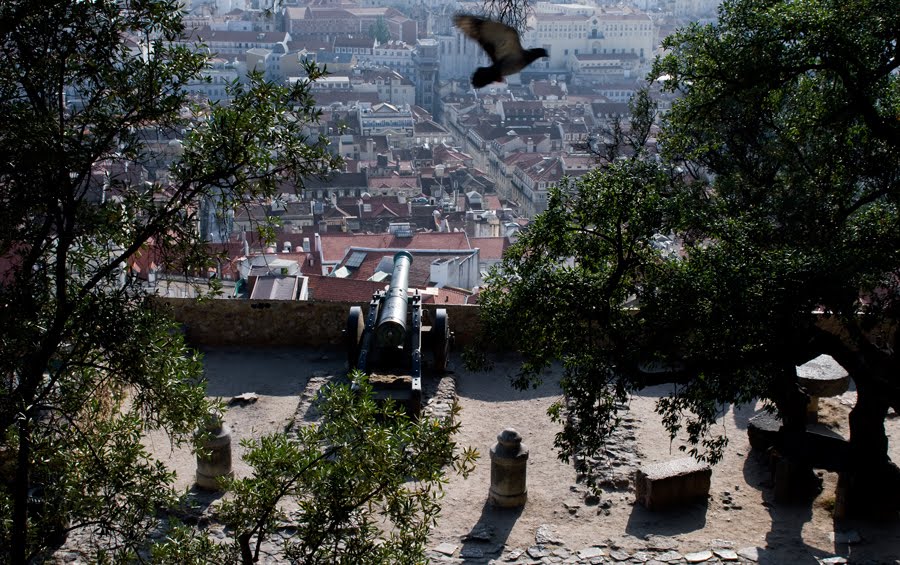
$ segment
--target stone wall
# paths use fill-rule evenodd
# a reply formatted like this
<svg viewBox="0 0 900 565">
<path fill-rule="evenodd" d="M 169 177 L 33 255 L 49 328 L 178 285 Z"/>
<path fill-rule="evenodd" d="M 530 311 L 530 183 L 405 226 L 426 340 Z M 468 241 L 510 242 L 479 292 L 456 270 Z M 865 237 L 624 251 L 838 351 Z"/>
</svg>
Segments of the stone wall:
<svg viewBox="0 0 900 565">
<path fill-rule="evenodd" d="M 314 347 L 329 345 L 341 345 L 350 307 L 356 305 L 362 306 L 365 314 L 368 310 L 367 303 L 357 303 L 220 299 L 199 301 L 195 299 L 159 298 L 158 302 L 183 326 L 189 343 L 197 346 Z M 456 346 L 465 346 L 476 342 L 479 329 L 478 306 L 446 305 L 451 330 L 454 334 Z M 424 305 L 425 310 L 434 310 L 436 305 Z"/>
</svg>

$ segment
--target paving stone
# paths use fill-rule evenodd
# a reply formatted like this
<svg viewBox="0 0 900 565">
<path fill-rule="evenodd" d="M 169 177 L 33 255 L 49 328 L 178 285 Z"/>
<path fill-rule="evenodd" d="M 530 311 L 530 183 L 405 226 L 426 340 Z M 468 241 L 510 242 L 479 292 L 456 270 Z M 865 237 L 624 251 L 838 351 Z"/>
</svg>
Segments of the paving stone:
<svg viewBox="0 0 900 565">
<path fill-rule="evenodd" d="M 670 537 L 657 535 L 648 535 L 646 538 L 648 549 L 658 551 L 666 551 L 675 549 L 677 546 L 677 542 Z"/>
<path fill-rule="evenodd" d="M 636 562 L 642 563 L 646 562 L 650 560 L 652 556 L 646 552 L 640 551 L 632 555 L 631 559 Z"/>
<path fill-rule="evenodd" d="M 591 559 L 597 557 L 601 557 L 605 555 L 605 552 L 601 548 L 597 547 L 587 547 L 577 551 L 577 554 L 580 559 Z"/>
<path fill-rule="evenodd" d="M 746 559 L 753 562 L 757 562 L 759 558 L 758 555 L 758 548 L 754 547 L 747 547 L 740 549 L 736 552 L 739 557 Z"/>
<path fill-rule="evenodd" d="M 469 546 L 464 546 L 460 552 L 460 557 L 465 559 L 480 558 L 484 557 L 484 553 L 483 549 L 477 547 Z"/>
<path fill-rule="evenodd" d="M 535 542 L 539 545 L 545 545 L 549 544 L 554 545 L 561 545 L 564 543 L 552 533 L 551 525 L 543 524 L 538 527 L 535 536 Z"/>
<path fill-rule="evenodd" d="M 728 549 L 733 549 L 735 545 L 733 541 L 732 541 L 717 538 L 710 541 L 710 546 L 715 549 L 715 548 Z"/>
<path fill-rule="evenodd" d="M 680 553 L 670 550 L 657 555 L 655 559 L 662 562 L 667 562 L 680 561 L 683 557 Z"/>
<path fill-rule="evenodd" d="M 848 562 L 846 558 L 841 556 L 834 556 L 826 558 L 818 560 L 823 565 L 842 565 Z"/>
<path fill-rule="evenodd" d="M 735 561 L 739 559 L 738 555 L 734 550 L 725 548 L 717 548 L 712 550 L 715 555 L 720 559 L 724 561 Z"/>
<path fill-rule="evenodd" d="M 684 555 L 684 559 L 689 563 L 700 563 L 712 559 L 713 555 L 711 551 L 706 550 L 698 552 L 688 553 Z"/>
<path fill-rule="evenodd" d="M 445 542 L 432 549 L 434 551 L 440 553 L 444 555 L 451 556 L 454 554 L 458 546 L 454 544 Z"/>
<path fill-rule="evenodd" d="M 507 553 L 507 555 L 503 558 L 507 561 L 513 561 L 517 560 L 520 556 L 522 556 L 524 552 L 520 550 L 514 550 Z"/>
<path fill-rule="evenodd" d="M 468 533 L 462 537 L 462 541 L 489 541 L 492 539 L 495 527 L 487 524 L 478 524 Z"/>
<path fill-rule="evenodd" d="M 529 547 L 526 551 L 527 554 L 534 559 L 540 559 L 549 556 L 550 552 L 541 546 L 539 545 Z"/>
<path fill-rule="evenodd" d="M 609 557 L 616 561 L 623 561 L 630 558 L 630 556 L 627 552 L 620 550 L 614 550 L 609 553 Z"/>
<path fill-rule="evenodd" d="M 571 552 L 566 548 L 563 547 L 552 550 L 551 555 L 558 557 L 562 559 L 565 559 L 571 556 Z"/>
</svg>

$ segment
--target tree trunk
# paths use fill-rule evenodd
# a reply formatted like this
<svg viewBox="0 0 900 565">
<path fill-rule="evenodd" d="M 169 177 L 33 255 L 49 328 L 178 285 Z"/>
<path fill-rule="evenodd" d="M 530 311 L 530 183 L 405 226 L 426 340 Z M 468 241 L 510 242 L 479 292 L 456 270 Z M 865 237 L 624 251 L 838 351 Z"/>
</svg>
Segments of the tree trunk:
<svg viewBox="0 0 900 565">
<path fill-rule="evenodd" d="M 777 377 L 775 403 L 782 421 L 781 436 L 781 450 L 773 451 L 770 461 L 773 467 L 774 491 L 776 501 L 785 503 L 798 502 L 809 502 L 820 490 L 821 484 L 814 472 L 805 449 L 807 421 L 807 405 L 810 398 L 800 389 L 797 379 L 796 367 L 792 360 L 782 366 Z"/>
<path fill-rule="evenodd" d="M 856 404 L 849 417 L 852 468 L 840 475 L 836 497 L 836 516 L 843 517 L 862 516 L 870 518 L 893 518 L 900 509 L 900 496 L 897 491 L 900 484 L 900 469 L 892 463 L 888 454 L 888 441 L 884 424 L 889 404 L 888 397 L 863 379 L 855 379 L 858 388 Z"/>
<path fill-rule="evenodd" d="M 793 434 L 805 432 L 807 419 L 806 408 L 809 398 L 798 387 L 796 367 L 792 364 L 781 369 L 777 378 L 775 403 L 782 421 L 784 434 Z"/>
<path fill-rule="evenodd" d="M 888 440 L 885 429 L 884 422 L 887 415 L 888 405 L 886 399 L 875 391 L 861 385 L 857 379 L 858 390 L 857 401 L 849 416 L 850 441 L 853 460 L 856 465 L 866 467 L 883 465 L 889 461 L 888 450 Z"/>
<path fill-rule="evenodd" d="M 15 565 L 25 565 L 28 554 L 28 495 L 30 487 L 29 480 L 31 451 L 30 438 L 30 421 L 27 415 L 21 418 L 18 423 L 18 452 L 15 476 L 13 487 L 13 517 L 12 532 L 11 563 Z"/>
<path fill-rule="evenodd" d="M 251 533 L 240 533 L 238 537 L 239 546 L 241 551 L 242 565 L 252 565 L 255 561 L 250 546 Z"/>
</svg>

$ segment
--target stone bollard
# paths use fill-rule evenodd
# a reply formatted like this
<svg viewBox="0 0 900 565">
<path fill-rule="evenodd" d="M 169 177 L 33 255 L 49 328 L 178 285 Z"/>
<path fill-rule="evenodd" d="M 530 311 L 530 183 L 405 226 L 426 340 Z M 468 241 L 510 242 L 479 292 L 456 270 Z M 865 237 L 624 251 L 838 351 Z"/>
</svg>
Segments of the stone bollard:
<svg viewBox="0 0 900 565">
<path fill-rule="evenodd" d="M 231 453 L 231 430 L 221 419 L 218 415 L 211 414 L 204 430 L 210 434 L 209 439 L 201 445 L 205 454 L 197 453 L 196 485 L 201 488 L 211 490 L 222 490 L 217 480 L 223 477 L 229 478 L 233 477 Z"/>
<path fill-rule="evenodd" d="M 491 467 L 491 483 L 489 493 L 489 501 L 498 507 L 516 507 L 523 506 L 527 499 L 526 468 L 529 455 L 528 450 L 522 443 L 522 436 L 512 428 L 507 428 L 497 436 L 498 443 L 490 449 Z"/>
</svg>

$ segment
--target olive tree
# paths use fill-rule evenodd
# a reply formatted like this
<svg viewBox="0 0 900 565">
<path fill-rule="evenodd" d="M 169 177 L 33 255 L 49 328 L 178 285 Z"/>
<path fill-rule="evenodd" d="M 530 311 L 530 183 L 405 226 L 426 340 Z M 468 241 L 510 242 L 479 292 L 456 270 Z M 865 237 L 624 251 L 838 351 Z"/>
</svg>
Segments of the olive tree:
<svg viewBox="0 0 900 565">
<path fill-rule="evenodd" d="M 205 533 L 180 527 L 174 529 L 166 542 L 154 548 L 154 562 L 177 564 L 186 563 L 256 562 L 269 552 L 296 563 L 424 563 L 428 534 L 438 518 L 447 468 L 467 476 L 478 454 L 472 449 L 458 449 L 452 438 L 459 428 L 456 405 L 444 420 L 423 415 L 414 419 L 393 402 L 376 402 L 364 374 L 350 375 L 358 388 L 345 384 L 332 384 L 320 393 L 316 408 L 318 420 L 287 435 L 279 433 L 245 441 L 253 475 L 224 483 L 231 496 L 215 509 L 218 519 L 233 532 L 233 544 L 215 545 Z M 276 537 L 279 529 L 289 535 Z M 268 552 L 262 550 L 269 541 Z"/>
<path fill-rule="evenodd" d="M 808 394 L 798 384 L 795 367 L 823 353 L 831 355 L 850 372 L 859 396 L 850 418 L 849 482 L 862 493 L 899 473 L 888 457 L 884 421 L 890 408 L 900 410 L 897 351 L 900 185 L 900 87 L 898 37 L 899 6 L 894 2 L 814 0 L 802 2 L 737 0 L 723 3 L 717 24 L 693 24 L 665 39 L 666 54 L 656 62 L 650 78 L 678 96 L 662 123 L 659 159 L 638 151 L 553 192 L 548 211 L 534 222 L 495 271 L 482 301 L 486 324 L 516 342 L 526 355 L 525 378 L 554 358 L 563 359 L 568 372 L 563 384 L 570 404 L 566 427 L 557 440 L 564 457 L 593 446 L 615 422 L 615 397 L 654 381 L 676 381 L 675 391 L 657 406 L 671 434 L 686 432 L 694 455 L 716 461 L 727 439 L 710 432 L 724 404 L 763 399 L 775 405 L 794 446 L 802 444 Z M 649 251 L 661 235 L 670 236 L 678 246 Z M 886 500 L 870 492 L 859 499 Z"/>
</svg>

